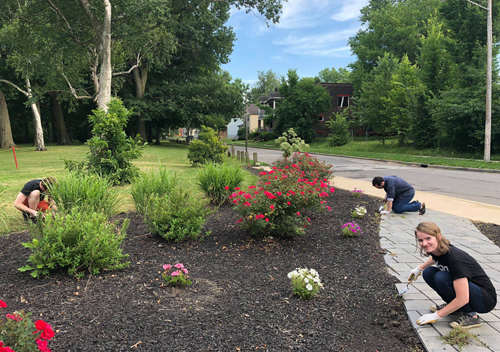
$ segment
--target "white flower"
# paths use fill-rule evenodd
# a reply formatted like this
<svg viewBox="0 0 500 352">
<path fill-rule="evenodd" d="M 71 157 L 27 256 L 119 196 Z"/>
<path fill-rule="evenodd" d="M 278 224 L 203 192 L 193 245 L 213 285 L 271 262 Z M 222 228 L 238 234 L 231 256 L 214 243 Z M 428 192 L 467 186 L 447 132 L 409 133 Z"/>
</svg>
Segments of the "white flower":
<svg viewBox="0 0 500 352">
<path fill-rule="evenodd" d="M 304 282 L 307 283 L 309 283 L 309 279 L 308 278 L 304 278 Z"/>
<path fill-rule="evenodd" d="M 288 274 L 288 278 L 291 278 L 299 276 L 299 273 L 295 270 L 289 273 Z"/>
<path fill-rule="evenodd" d="M 311 291 L 313 288 L 311 284 L 307 284 L 306 287 L 307 290 Z"/>
</svg>

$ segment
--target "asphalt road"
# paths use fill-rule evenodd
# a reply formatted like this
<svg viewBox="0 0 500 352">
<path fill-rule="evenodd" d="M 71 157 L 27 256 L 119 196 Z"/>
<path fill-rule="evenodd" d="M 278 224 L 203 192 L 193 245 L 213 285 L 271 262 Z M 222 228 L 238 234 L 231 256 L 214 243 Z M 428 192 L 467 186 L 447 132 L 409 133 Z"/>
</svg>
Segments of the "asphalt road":
<svg viewBox="0 0 500 352">
<path fill-rule="evenodd" d="M 376 176 L 397 175 L 412 184 L 416 190 L 489 204 L 500 206 L 500 174 L 483 172 L 450 170 L 444 169 L 415 167 L 394 163 L 321 155 L 316 155 L 319 159 L 324 160 L 333 165 L 333 175 L 362 180 L 370 182 Z M 250 159 L 255 151 L 258 156 L 258 160 L 270 163 L 281 157 L 281 151 L 255 148 L 248 148 Z M 244 150 L 244 147 L 236 146 L 235 150 Z"/>
</svg>

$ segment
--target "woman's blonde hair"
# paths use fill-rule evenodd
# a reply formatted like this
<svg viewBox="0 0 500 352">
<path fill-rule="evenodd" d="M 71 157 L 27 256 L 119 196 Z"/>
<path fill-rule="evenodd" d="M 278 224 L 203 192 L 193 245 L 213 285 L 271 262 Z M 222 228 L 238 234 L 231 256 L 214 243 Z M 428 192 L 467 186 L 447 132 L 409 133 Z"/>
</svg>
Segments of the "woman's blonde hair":
<svg viewBox="0 0 500 352">
<path fill-rule="evenodd" d="M 415 230 L 415 238 L 417 246 L 419 247 L 417 235 L 417 231 L 424 233 L 437 238 L 438 242 L 438 249 L 441 255 L 449 252 L 450 241 L 441 235 L 441 231 L 439 227 L 435 223 L 431 222 L 422 222 L 418 224 Z M 420 254 L 425 256 L 429 256 L 421 246 L 420 249 Z"/>
</svg>

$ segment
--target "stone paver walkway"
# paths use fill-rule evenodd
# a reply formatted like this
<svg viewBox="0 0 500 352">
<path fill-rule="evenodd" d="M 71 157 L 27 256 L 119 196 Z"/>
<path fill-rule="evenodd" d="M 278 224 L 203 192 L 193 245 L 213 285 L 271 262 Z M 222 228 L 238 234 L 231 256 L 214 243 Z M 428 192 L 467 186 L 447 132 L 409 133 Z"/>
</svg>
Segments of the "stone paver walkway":
<svg viewBox="0 0 500 352">
<path fill-rule="evenodd" d="M 421 256 L 414 238 L 414 230 L 418 223 L 424 221 L 431 221 L 437 224 L 446 238 L 453 244 L 467 252 L 478 261 L 490 278 L 498 293 L 500 293 L 500 248 L 482 234 L 468 219 L 432 210 L 428 210 L 424 216 L 420 216 L 416 213 L 409 213 L 402 215 L 395 214 L 383 215 L 380 225 L 381 247 L 387 250 L 385 260 L 391 273 L 398 278 L 401 283 L 396 284 L 399 293 L 405 286 L 411 270 L 418 265 L 424 262 L 426 258 Z M 415 321 L 422 315 L 430 313 L 429 306 L 434 303 L 439 304 L 444 302 L 420 277 L 410 287 L 403 297 L 409 318 L 418 334 L 427 351 L 457 351 L 459 349 L 444 343 L 436 337 L 450 333 L 449 322 L 456 319 L 459 315 L 453 315 L 446 317 L 431 325 L 418 326 Z M 463 352 L 500 351 L 500 302 L 493 311 L 487 314 L 479 314 L 483 321 L 482 326 L 471 330 L 487 347 L 482 346 L 475 342 L 471 345 L 462 348 Z M 452 202 L 448 205 L 453 207 Z"/>
</svg>

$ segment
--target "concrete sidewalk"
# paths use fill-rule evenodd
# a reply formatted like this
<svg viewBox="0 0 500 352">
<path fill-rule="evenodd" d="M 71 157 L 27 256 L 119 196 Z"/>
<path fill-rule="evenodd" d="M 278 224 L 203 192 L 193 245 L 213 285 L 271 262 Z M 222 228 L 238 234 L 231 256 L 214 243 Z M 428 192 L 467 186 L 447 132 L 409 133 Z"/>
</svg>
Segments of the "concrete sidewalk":
<svg viewBox="0 0 500 352">
<path fill-rule="evenodd" d="M 500 248 L 491 241 L 476 228 L 469 219 L 500 224 L 500 207 L 417 191 L 416 198 L 426 203 L 427 211 L 425 215 L 421 216 L 416 213 L 406 213 L 402 215 L 392 213 L 381 217 L 380 230 L 380 237 L 381 247 L 387 251 L 385 258 L 390 273 L 398 278 L 401 283 L 395 284 L 399 293 L 405 286 L 411 270 L 428 258 L 420 256 L 414 236 L 414 229 L 421 221 L 431 221 L 437 224 L 445 237 L 449 239 L 451 243 L 471 254 L 480 264 L 489 276 L 498 293 L 500 293 Z M 419 326 L 415 322 L 420 316 L 430 313 L 429 305 L 443 303 L 442 299 L 420 278 L 410 286 L 403 297 L 409 318 L 427 351 L 433 352 L 442 351 L 458 351 L 458 348 L 443 343 L 438 337 L 448 334 L 451 329 L 448 323 L 457 319 L 459 315 L 453 315 L 446 317 L 431 325 Z M 500 302 L 493 311 L 487 314 L 479 314 L 484 323 L 480 327 L 469 330 L 475 334 L 484 345 L 480 345 L 476 342 L 462 348 L 463 352 L 500 351 Z M 345 190 L 361 189 L 367 194 L 382 197 L 386 194 L 381 190 L 375 189 L 369 182 L 339 177 L 334 177 L 334 186 Z"/>
</svg>

